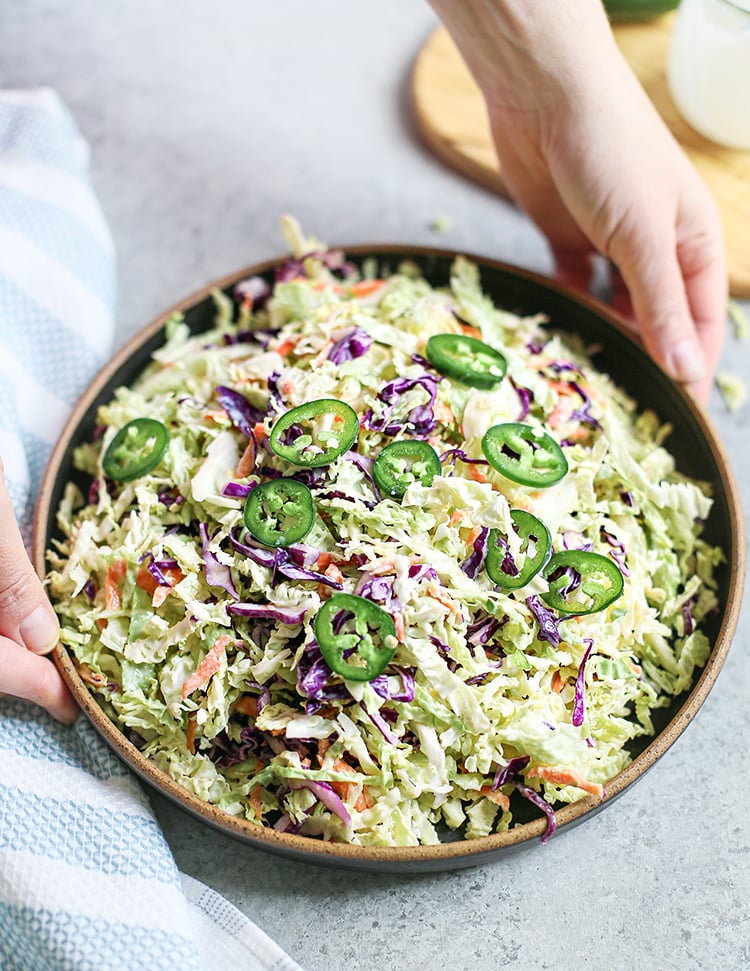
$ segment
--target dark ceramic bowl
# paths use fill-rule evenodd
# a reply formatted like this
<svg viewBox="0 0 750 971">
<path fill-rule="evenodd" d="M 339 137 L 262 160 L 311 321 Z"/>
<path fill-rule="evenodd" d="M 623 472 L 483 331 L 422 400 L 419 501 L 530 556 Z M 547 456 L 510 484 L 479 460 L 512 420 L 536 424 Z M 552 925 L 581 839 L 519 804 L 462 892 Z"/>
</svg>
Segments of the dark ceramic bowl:
<svg viewBox="0 0 750 971">
<path fill-rule="evenodd" d="M 738 618 L 744 574 L 744 546 L 741 510 L 734 479 L 722 446 L 704 412 L 653 363 L 620 320 L 600 304 L 536 274 L 473 256 L 480 267 L 484 286 L 497 305 L 519 314 L 546 313 L 552 327 L 580 335 L 588 343 L 602 346 L 595 363 L 637 399 L 641 408 L 652 408 L 675 429 L 667 442 L 681 472 L 710 482 L 716 500 L 705 530 L 706 540 L 723 548 L 727 559 L 717 572 L 720 612 L 705 627 L 714 647 L 708 661 L 689 691 L 655 713 L 656 736 L 638 741 L 632 751 L 634 761 L 607 783 L 607 800 L 587 797 L 557 810 L 558 833 L 594 815 L 641 777 L 683 732 L 706 698 L 726 657 Z M 547 823 L 524 804 L 515 815 L 518 821 L 509 831 L 474 840 L 457 839 L 437 845 L 402 848 L 366 847 L 322 842 L 308 837 L 284 834 L 226 814 L 190 793 L 147 760 L 104 713 L 81 679 L 67 651 L 58 645 L 54 658 L 78 703 L 98 731 L 124 761 L 148 783 L 190 813 L 224 833 L 261 848 L 304 862 L 374 870 L 415 872 L 465 867 L 488 861 L 540 838 Z M 45 551 L 56 534 L 55 515 L 66 483 L 74 476 L 73 449 L 91 438 L 98 406 L 109 400 L 118 386 L 131 384 L 145 367 L 153 351 L 164 342 L 163 323 L 176 310 L 183 311 L 193 333 L 210 328 L 215 310 L 209 293 L 216 287 L 230 293 L 235 283 L 254 274 L 272 274 L 276 260 L 238 272 L 192 295 L 140 332 L 97 376 L 74 410 L 49 463 L 42 486 L 35 524 L 34 559 L 37 572 L 45 573 Z M 415 261 L 433 284 L 446 284 L 453 253 L 400 246 L 367 246 L 347 249 L 348 257 L 357 261 L 372 255 L 394 268 L 403 257 Z"/>
</svg>

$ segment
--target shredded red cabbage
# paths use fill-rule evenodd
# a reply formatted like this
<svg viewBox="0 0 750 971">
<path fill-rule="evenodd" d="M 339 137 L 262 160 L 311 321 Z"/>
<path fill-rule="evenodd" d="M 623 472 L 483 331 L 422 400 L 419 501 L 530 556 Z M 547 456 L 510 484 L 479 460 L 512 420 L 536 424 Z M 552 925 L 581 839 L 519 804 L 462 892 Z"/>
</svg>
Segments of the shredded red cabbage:
<svg viewBox="0 0 750 971">
<path fill-rule="evenodd" d="M 524 387 L 517 385 L 515 381 L 511 378 L 511 384 L 518 396 L 521 404 L 521 410 L 516 420 L 518 421 L 522 421 L 529 415 L 532 396 L 531 391 Z"/>
<path fill-rule="evenodd" d="M 586 424 L 595 429 L 601 429 L 601 423 L 590 413 L 591 403 L 591 399 L 581 386 L 576 381 L 571 381 L 570 386 L 574 388 L 583 401 L 583 407 L 572 412 L 570 417 L 578 420 Z"/>
<path fill-rule="evenodd" d="M 431 565 L 422 563 L 411 564 L 408 570 L 408 574 L 409 578 L 419 582 L 425 578 L 437 581 L 439 580 L 437 573 Z"/>
<path fill-rule="evenodd" d="M 690 635 L 694 632 L 695 626 L 692 610 L 692 606 L 693 598 L 690 598 L 682 604 L 681 611 L 684 629 L 683 633 L 686 637 Z"/>
<path fill-rule="evenodd" d="M 304 264 L 308 259 L 312 259 L 322 264 L 333 273 L 337 273 L 342 279 L 351 276 L 357 271 L 357 267 L 352 263 L 345 260 L 344 253 L 340 250 L 333 250 L 329 251 L 311 251 L 298 258 L 291 258 L 276 268 L 275 275 L 276 282 L 288 282 L 296 279 L 309 277 Z"/>
<path fill-rule="evenodd" d="M 234 299 L 237 303 L 244 304 L 248 304 L 254 309 L 259 309 L 264 306 L 271 294 L 272 289 L 269 283 L 263 278 L 259 276 L 253 276 L 237 283 L 233 292 Z"/>
<path fill-rule="evenodd" d="M 624 544 L 602 527 L 599 534 L 612 548 L 610 555 L 617 565 L 621 573 L 626 577 L 630 577 L 630 572 L 625 564 L 626 549 Z"/>
<path fill-rule="evenodd" d="M 594 546 L 593 542 L 589 541 L 580 533 L 570 530 L 566 530 L 562 535 L 563 545 L 566 550 L 572 549 L 586 551 L 594 551 Z"/>
<path fill-rule="evenodd" d="M 491 787 L 494 792 L 507 782 L 513 780 L 514 776 L 518 775 L 530 762 L 530 756 L 526 755 L 511 758 L 507 764 L 498 768 Z"/>
<path fill-rule="evenodd" d="M 365 713 L 379 730 L 387 742 L 392 745 L 398 744 L 398 739 L 390 729 L 386 722 L 377 710 L 370 711 L 362 701 L 359 705 Z"/>
<path fill-rule="evenodd" d="M 556 830 L 556 819 L 554 811 L 548 802 L 538 793 L 533 789 L 518 782 L 514 782 L 515 787 L 518 792 L 543 812 L 547 818 L 547 827 L 544 833 L 540 839 L 540 843 L 545 844 Z"/>
<path fill-rule="evenodd" d="M 527 598 L 525 602 L 534 615 L 537 621 L 539 629 L 537 635 L 539 640 L 545 640 L 553 647 L 559 646 L 561 639 L 558 627 L 558 622 L 552 613 L 544 605 L 538 596 L 534 595 Z"/>
<path fill-rule="evenodd" d="M 278 385 L 281 375 L 279 371 L 274 371 L 267 377 L 267 385 L 270 393 L 269 402 L 269 410 L 278 413 L 285 412 L 287 408 L 280 391 Z"/>
<path fill-rule="evenodd" d="M 245 396 L 233 389 L 223 386 L 218 386 L 215 390 L 216 397 L 234 425 L 248 438 L 253 439 L 253 428 L 255 424 L 262 421 L 265 417 L 265 413 L 257 407 L 251 404 Z"/>
<path fill-rule="evenodd" d="M 484 562 L 487 552 L 489 528 L 485 527 L 481 527 L 479 534 L 473 543 L 473 551 L 469 556 L 461 565 L 461 569 L 470 579 L 475 579 Z"/>
<path fill-rule="evenodd" d="M 167 507 L 174 505 L 178 505 L 185 501 L 183 496 L 175 490 L 165 490 L 158 492 L 157 497 L 159 502 Z"/>
<path fill-rule="evenodd" d="M 453 448 L 442 453 L 439 457 L 441 463 L 449 459 L 452 467 L 455 467 L 455 462 L 459 459 L 466 464 L 483 465 L 490 465 L 486 459 L 477 459 L 468 457 L 465 451 L 459 448 Z"/>
<path fill-rule="evenodd" d="M 486 646 L 500 628 L 501 624 L 496 618 L 486 615 L 480 619 L 475 621 L 467 628 L 466 639 L 470 644 L 477 646 Z"/>
<path fill-rule="evenodd" d="M 433 409 L 440 377 L 429 373 L 413 378 L 399 378 L 386 384 L 377 395 L 378 399 L 386 406 L 378 417 L 374 416 L 372 409 L 368 410 L 362 421 L 363 426 L 373 431 L 378 431 L 390 436 L 394 436 L 402 432 L 407 432 L 419 438 L 425 438 L 437 427 L 433 414 Z M 429 401 L 413 408 L 404 419 L 394 419 L 393 415 L 402 395 L 416 387 L 423 387 L 429 395 Z"/>
<path fill-rule="evenodd" d="M 239 595 L 233 583 L 230 567 L 221 563 L 209 548 L 210 540 L 208 533 L 208 525 L 200 522 L 199 529 L 202 546 L 202 552 L 204 563 L 206 580 L 209 585 L 221 587 L 235 599 L 239 601 Z"/>
<path fill-rule="evenodd" d="M 227 614 L 257 619 L 268 619 L 291 625 L 302 624 L 307 607 L 280 607 L 268 604 L 259 604 L 243 602 L 228 604 L 227 608 Z"/>
<path fill-rule="evenodd" d="M 258 482 L 242 483 L 231 481 L 224 486 L 221 494 L 226 497 L 237 498 L 246 498 L 253 489 L 259 484 Z"/>
<path fill-rule="evenodd" d="M 386 576 L 373 576 L 368 572 L 363 572 L 359 579 L 354 594 L 382 604 L 389 611 L 400 610 L 403 605 L 393 590 L 394 578 Z"/>
<path fill-rule="evenodd" d="M 373 689 L 384 700 L 409 703 L 413 701 L 415 696 L 415 679 L 413 673 L 407 669 L 399 667 L 389 674 L 381 674 L 370 682 Z M 401 681 L 401 690 L 391 691 L 389 678 L 397 674 Z"/>
<path fill-rule="evenodd" d="M 253 544 L 248 538 L 243 542 L 239 537 L 240 529 L 236 528 L 229 533 L 229 541 L 235 550 L 250 558 L 259 565 L 275 570 L 288 579 L 297 580 L 309 580 L 324 584 L 337 590 L 342 590 L 344 585 L 322 573 L 297 565 L 300 561 L 304 562 L 307 555 L 305 551 L 313 551 L 312 547 L 291 547 L 287 549 L 279 548 L 272 550 Z M 315 562 L 321 551 L 314 551 L 317 554 L 311 562 Z"/>
<path fill-rule="evenodd" d="M 357 327 L 334 343 L 328 355 L 328 360 L 335 364 L 339 365 L 362 356 L 367 352 L 372 344 L 372 337 L 361 327 Z"/>
<path fill-rule="evenodd" d="M 572 720 L 572 724 L 577 727 L 581 726 L 585 718 L 585 667 L 593 648 L 593 639 L 587 638 L 583 641 L 588 645 L 580 663 L 575 684 L 575 693 Z"/>
<path fill-rule="evenodd" d="M 254 690 L 259 692 L 257 703 L 259 713 L 265 706 L 271 702 L 271 696 L 268 686 L 260 684 L 259 682 L 249 681 L 245 683 L 245 688 L 249 690 Z"/>
<path fill-rule="evenodd" d="M 157 583 L 161 586 L 168 587 L 172 587 L 172 582 L 161 572 L 165 569 L 176 569 L 178 566 L 177 561 L 173 560 L 161 561 L 155 561 L 149 553 L 146 562 L 146 568 Z M 170 565 L 163 565 L 166 563 Z"/>
<path fill-rule="evenodd" d="M 557 374 L 565 372 L 574 372 L 579 374 L 581 373 L 580 368 L 571 361 L 559 360 L 551 362 L 546 365 Z"/>
<path fill-rule="evenodd" d="M 352 827 L 352 819 L 344 803 L 328 783 L 301 779 L 288 779 L 290 789 L 308 788 L 323 805 L 342 820 L 348 829 Z"/>
</svg>

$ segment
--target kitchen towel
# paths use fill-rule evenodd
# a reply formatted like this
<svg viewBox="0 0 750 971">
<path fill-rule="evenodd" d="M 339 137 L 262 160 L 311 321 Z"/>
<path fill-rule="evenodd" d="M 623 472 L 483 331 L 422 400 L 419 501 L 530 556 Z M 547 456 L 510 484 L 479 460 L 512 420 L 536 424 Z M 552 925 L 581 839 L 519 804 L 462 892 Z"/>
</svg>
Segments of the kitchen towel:
<svg viewBox="0 0 750 971">
<path fill-rule="evenodd" d="M 212 971 L 300 971 L 299 966 L 246 917 L 214 891 L 180 873 L 138 782 L 82 717 L 73 727 L 61 726 L 29 703 L 0 697 L 0 971 Z M 25 540 L 29 540 L 35 499 L 47 458 L 74 403 L 111 351 L 115 286 L 114 251 L 108 229 L 88 180 L 88 148 L 59 97 L 50 89 L 0 92 L 0 452 L 11 497 Z"/>
</svg>

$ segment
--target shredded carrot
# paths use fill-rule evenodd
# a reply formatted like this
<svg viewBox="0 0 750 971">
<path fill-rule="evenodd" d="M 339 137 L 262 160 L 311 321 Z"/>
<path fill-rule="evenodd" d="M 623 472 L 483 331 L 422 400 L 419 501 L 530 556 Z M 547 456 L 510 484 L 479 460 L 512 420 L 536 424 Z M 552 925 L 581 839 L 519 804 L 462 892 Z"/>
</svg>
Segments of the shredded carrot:
<svg viewBox="0 0 750 971">
<path fill-rule="evenodd" d="M 570 419 L 573 409 L 572 403 L 567 400 L 558 403 L 547 419 L 547 424 L 554 429 L 558 429 Z"/>
<path fill-rule="evenodd" d="M 557 693 L 561 693 L 565 686 L 565 682 L 561 675 L 560 671 L 556 670 L 553 675 L 552 680 L 552 690 Z"/>
<path fill-rule="evenodd" d="M 465 511 L 461 510 L 455 510 L 451 515 L 448 522 L 448 526 L 453 526 L 460 522 L 465 516 Z"/>
<path fill-rule="evenodd" d="M 197 688 L 207 683 L 212 676 L 219 670 L 227 646 L 233 639 L 228 635 L 220 635 L 201 661 L 195 671 L 187 678 L 182 687 L 181 695 L 184 700 Z"/>
<path fill-rule="evenodd" d="M 344 577 L 341 571 L 335 563 L 331 562 L 324 571 L 325 576 L 326 576 L 338 583 L 343 583 Z"/>
<path fill-rule="evenodd" d="M 399 611 L 394 611 L 393 618 L 395 628 L 396 636 L 399 643 L 404 643 L 405 639 L 405 627 L 402 613 Z"/>
<path fill-rule="evenodd" d="M 333 340 L 328 339 L 316 356 L 313 361 L 314 366 L 319 367 L 327 360 L 332 347 L 334 344 Z"/>
<path fill-rule="evenodd" d="M 287 356 L 295 347 L 297 342 L 293 339 L 287 338 L 274 348 L 275 352 L 282 356 Z"/>
<path fill-rule="evenodd" d="M 526 772 L 526 779 L 538 778 L 556 785 L 567 786 L 574 786 L 601 798 L 604 794 L 604 789 L 600 784 L 591 782 L 572 770 L 547 766 L 536 766 Z"/>
<path fill-rule="evenodd" d="M 256 717 L 258 713 L 258 701 L 255 697 L 244 695 L 239 698 L 235 705 L 234 711 L 253 717 Z"/>
<path fill-rule="evenodd" d="M 468 545 L 472 545 L 481 533 L 482 527 L 478 526 L 474 526 L 469 534 L 466 541 Z"/>
<path fill-rule="evenodd" d="M 636 675 L 640 678 L 642 674 L 642 670 L 641 666 L 634 662 L 629 661 L 627 662 Z"/>
<path fill-rule="evenodd" d="M 433 406 L 433 415 L 436 420 L 446 425 L 452 425 L 456 423 L 456 418 L 452 410 L 448 404 L 438 399 L 435 402 Z"/>
<path fill-rule="evenodd" d="M 396 572 L 395 563 L 390 560 L 386 560 L 379 566 L 369 571 L 372 576 L 381 576 L 390 574 Z"/>
<path fill-rule="evenodd" d="M 153 594 L 158 585 L 156 580 L 146 567 L 139 565 L 136 576 L 136 585 L 150 595 Z"/>
<path fill-rule="evenodd" d="M 348 797 L 351 783 L 335 780 L 328 783 L 331 787 L 342 799 L 346 800 Z M 337 772 L 344 773 L 354 773 L 356 770 L 342 759 L 339 759 L 333 764 L 332 769 Z"/>
<path fill-rule="evenodd" d="M 346 802 L 352 794 L 352 790 L 357 788 L 356 784 L 339 781 L 332 781 L 328 783 L 335 792 Z M 364 785 L 354 804 L 354 809 L 360 812 L 374 805 L 372 797 Z M 357 771 L 342 759 L 336 761 L 333 766 L 334 771 L 345 773 L 354 773 Z"/>
<path fill-rule="evenodd" d="M 489 786 L 484 786 L 479 790 L 480 794 L 502 808 L 503 811 L 508 811 L 510 806 L 510 798 L 499 790 L 494 790 Z"/>
<path fill-rule="evenodd" d="M 426 592 L 428 596 L 429 596 L 446 606 L 452 613 L 458 613 L 459 609 L 451 596 L 447 592 L 431 586 Z"/>
<path fill-rule="evenodd" d="M 107 626 L 107 618 L 98 618 L 96 622 L 97 628 L 100 630 L 104 630 Z"/>
<path fill-rule="evenodd" d="M 483 339 L 481 330 L 475 326 L 463 320 L 458 320 L 462 330 L 465 335 L 473 337 L 479 340 Z"/>
<path fill-rule="evenodd" d="M 84 682 L 94 687 L 101 688 L 106 686 L 108 682 L 106 676 L 100 673 L 95 673 L 86 663 L 81 663 L 77 665 L 78 674 Z"/>
<path fill-rule="evenodd" d="M 255 463 L 256 445 L 254 441 L 250 440 L 240 459 L 236 469 L 236 477 L 243 478 L 251 474 L 254 468 Z"/>
<path fill-rule="evenodd" d="M 382 279 L 373 279 L 371 280 L 364 280 L 352 285 L 350 289 L 352 296 L 359 297 L 365 297 L 375 292 L 381 288 L 384 282 Z"/>
<path fill-rule="evenodd" d="M 250 793 L 249 799 L 251 807 L 258 821 L 262 821 L 263 816 L 261 802 L 261 797 L 262 787 L 259 785 L 255 785 L 252 789 Z"/>
<path fill-rule="evenodd" d="M 480 483 L 485 483 L 489 481 L 487 477 L 481 471 L 476 465 L 470 464 L 468 467 L 468 473 L 470 478 Z"/>
<path fill-rule="evenodd" d="M 571 383 L 552 379 L 547 379 L 548 386 L 562 396 L 575 396 L 579 394 L 574 387 L 572 387 Z"/>
<path fill-rule="evenodd" d="M 338 294 L 343 294 L 346 292 L 347 288 L 340 284 L 332 283 L 321 281 L 316 281 L 310 284 L 310 287 L 313 291 L 320 292 L 326 289 L 329 289 Z M 301 277 L 296 279 L 302 279 Z"/>
<path fill-rule="evenodd" d="M 171 593 L 174 586 L 186 577 L 179 568 L 171 568 L 162 571 L 166 579 L 170 580 L 170 586 L 157 585 L 152 596 L 152 606 L 157 608 L 163 604 Z"/>
<path fill-rule="evenodd" d="M 122 605 L 122 600 L 120 588 L 120 584 L 127 572 L 127 563 L 123 560 L 113 560 L 110 565 L 107 572 L 105 586 L 105 606 L 107 610 L 119 610 Z"/>
<path fill-rule="evenodd" d="M 208 411 L 203 413 L 203 419 L 207 421 L 211 421 L 215 423 L 225 423 L 228 417 L 225 410 L 221 409 L 222 410 L 216 410 Z"/>
<path fill-rule="evenodd" d="M 197 711 L 192 711 L 188 716 L 186 736 L 186 741 L 187 747 L 191 754 L 195 754 L 195 737 L 197 725 Z"/>
<path fill-rule="evenodd" d="M 354 804 L 354 809 L 358 812 L 362 812 L 370 808 L 374 805 L 374 800 L 366 786 L 363 787 Z"/>
<path fill-rule="evenodd" d="M 326 551 L 321 551 L 317 559 L 313 565 L 313 569 L 319 572 L 325 572 L 332 562 L 332 555 Z"/>
<path fill-rule="evenodd" d="M 326 754 L 331 744 L 328 738 L 318 740 L 317 755 L 318 763 L 322 765 Z"/>
<path fill-rule="evenodd" d="M 263 423 L 259 422 L 254 425 L 253 432 L 255 438 L 257 443 L 260 444 L 261 441 L 268 437 L 268 433 Z"/>
</svg>

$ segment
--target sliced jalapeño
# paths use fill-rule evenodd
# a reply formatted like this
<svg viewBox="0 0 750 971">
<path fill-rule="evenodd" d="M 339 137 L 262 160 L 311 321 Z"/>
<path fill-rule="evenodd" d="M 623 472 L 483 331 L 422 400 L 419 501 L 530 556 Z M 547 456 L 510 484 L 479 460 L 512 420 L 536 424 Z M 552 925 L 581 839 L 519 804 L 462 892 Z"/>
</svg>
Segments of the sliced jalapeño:
<svg viewBox="0 0 750 971">
<path fill-rule="evenodd" d="M 511 554 L 507 540 L 498 529 L 491 529 L 489 533 L 485 566 L 488 575 L 493 582 L 504 589 L 518 589 L 524 586 L 537 575 L 549 558 L 551 546 L 551 538 L 547 526 L 535 516 L 525 510 L 515 509 L 510 512 L 515 531 L 521 539 L 520 551 L 525 555 L 520 569 Z"/>
<path fill-rule="evenodd" d="M 401 498 L 411 484 L 417 481 L 426 486 L 431 485 L 435 476 L 441 474 L 442 469 L 439 457 L 433 447 L 421 440 L 399 440 L 384 447 L 377 456 L 372 466 L 372 474 L 381 493 L 393 498 Z"/>
<path fill-rule="evenodd" d="M 268 546 L 285 547 L 302 540 L 312 528 L 315 517 L 315 508 L 312 495 L 308 487 L 295 479 L 278 478 L 258 486 L 251 491 L 246 500 L 243 515 L 245 526 L 255 539 Z"/>
<path fill-rule="evenodd" d="M 623 575 L 614 562 L 609 558 L 591 551 L 579 550 L 564 550 L 552 556 L 545 568 L 543 575 L 549 582 L 549 590 L 541 596 L 548 606 L 562 613 L 577 615 L 591 614 L 603 610 L 620 597 L 624 587 Z"/>
<path fill-rule="evenodd" d="M 278 456 L 295 465 L 312 468 L 328 465 L 350 449 L 358 437 L 359 423 L 356 412 L 347 404 L 337 399 L 318 399 L 292 409 L 281 416 L 272 427 L 269 440 L 271 447 Z"/>
<path fill-rule="evenodd" d="M 396 644 L 396 633 L 393 619 L 385 610 L 365 598 L 353 594 L 335 593 L 324 604 L 314 619 L 314 632 L 323 657 L 331 670 L 347 680 L 362 682 L 371 681 L 382 673 L 394 655 Z"/>
<path fill-rule="evenodd" d="M 107 448 L 102 460 L 103 472 L 111 479 L 124 482 L 131 481 L 148 473 L 158 465 L 165 453 L 169 442 L 169 433 L 164 424 L 153 418 L 138 418 L 129 422 L 118 431 Z"/>
<path fill-rule="evenodd" d="M 510 422 L 492 426 L 481 439 L 483 453 L 494 469 L 507 478 L 520 484 L 536 488 L 547 488 L 559 482 L 568 472 L 568 464 L 560 445 L 546 432 L 529 424 L 520 422 Z"/>
<path fill-rule="evenodd" d="M 460 383 L 482 390 L 489 390 L 498 386 L 507 372 L 507 362 L 504 356 L 488 344 L 476 338 L 465 335 L 445 333 L 432 336 L 428 341 L 426 348 L 426 356 L 431 365 L 442 374 Z"/>
</svg>

